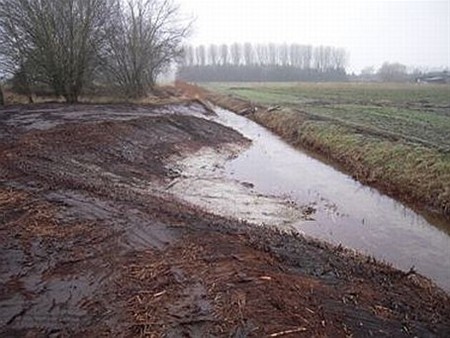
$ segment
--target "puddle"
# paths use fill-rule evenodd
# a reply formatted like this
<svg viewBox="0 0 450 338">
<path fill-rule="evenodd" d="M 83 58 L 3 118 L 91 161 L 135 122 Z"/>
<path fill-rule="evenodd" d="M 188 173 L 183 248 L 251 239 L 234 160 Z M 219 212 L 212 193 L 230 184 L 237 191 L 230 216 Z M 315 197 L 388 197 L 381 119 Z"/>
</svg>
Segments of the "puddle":
<svg viewBox="0 0 450 338">
<path fill-rule="evenodd" d="M 206 147 L 196 152 L 194 156 L 189 156 L 182 159 L 173 158 L 169 167 L 176 171 L 181 173 L 180 177 L 173 180 L 166 186 L 164 191 L 188 203 L 222 216 L 245 221 L 260 225 L 276 226 L 286 230 L 305 221 L 302 208 L 282 198 L 256 192 L 249 182 L 240 182 L 225 175 L 224 169 L 227 162 L 242 150 L 242 146 L 228 145 L 218 150 Z"/>
<path fill-rule="evenodd" d="M 215 121 L 235 129 L 253 141 L 252 145 L 238 156 L 226 163 L 224 169 L 229 178 L 254 185 L 254 190 L 258 193 L 277 196 L 306 207 L 309 221 L 303 221 L 295 225 L 298 230 L 309 236 L 351 248 L 387 262 L 400 269 L 407 271 L 412 267 L 417 271 L 431 279 L 448 292 L 450 291 L 450 235 L 439 228 L 439 223 L 431 224 L 422 216 L 393 199 L 382 194 L 376 190 L 363 185 L 352 178 L 290 146 L 271 132 L 252 121 L 228 111 L 218 108 Z"/>
</svg>

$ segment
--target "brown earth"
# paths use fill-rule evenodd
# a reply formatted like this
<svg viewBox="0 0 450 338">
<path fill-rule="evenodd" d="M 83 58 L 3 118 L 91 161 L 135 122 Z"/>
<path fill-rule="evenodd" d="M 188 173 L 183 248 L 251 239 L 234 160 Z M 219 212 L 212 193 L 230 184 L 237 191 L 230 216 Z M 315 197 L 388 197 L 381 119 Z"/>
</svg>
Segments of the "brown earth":
<svg viewBox="0 0 450 338">
<path fill-rule="evenodd" d="M 450 298 L 415 272 L 404 273 L 337 247 L 333 247 L 271 228 L 260 227 L 223 218 L 179 202 L 155 188 L 176 178 L 180 174 L 168 169 L 167 160 L 174 155 L 185 156 L 205 146 L 218 149 L 229 143 L 238 144 L 248 142 L 235 131 L 200 117 L 208 112 L 199 104 L 160 107 L 129 105 L 46 105 L 6 107 L 0 110 L 0 292 L 0 336 L 52 337 L 65 336 L 233 337 L 398 336 L 442 337 L 450 335 Z"/>
</svg>

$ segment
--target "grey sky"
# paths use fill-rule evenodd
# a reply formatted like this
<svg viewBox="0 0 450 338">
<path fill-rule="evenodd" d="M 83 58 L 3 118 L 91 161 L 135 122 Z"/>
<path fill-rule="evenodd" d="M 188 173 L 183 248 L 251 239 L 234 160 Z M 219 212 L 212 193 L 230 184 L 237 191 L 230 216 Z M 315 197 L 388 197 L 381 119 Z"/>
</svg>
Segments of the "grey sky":
<svg viewBox="0 0 450 338">
<path fill-rule="evenodd" d="M 317 45 L 329 45 L 346 48 L 350 53 L 350 71 L 357 71 L 366 66 L 380 66 L 383 61 L 397 61 L 409 66 L 450 67 L 450 0 L 432 1 L 407 1 L 347 0 L 342 1 L 308 0 L 178 0 L 184 12 L 196 16 L 195 31 L 190 40 L 193 44 L 244 42 L 262 42 L 299 43 Z"/>
</svg>

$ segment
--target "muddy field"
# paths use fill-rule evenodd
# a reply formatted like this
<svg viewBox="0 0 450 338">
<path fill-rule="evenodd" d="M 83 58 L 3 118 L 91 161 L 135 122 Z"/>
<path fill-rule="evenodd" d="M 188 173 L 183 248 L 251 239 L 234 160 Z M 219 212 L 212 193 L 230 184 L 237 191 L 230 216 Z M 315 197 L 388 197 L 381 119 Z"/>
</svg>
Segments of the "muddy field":
<svg viewBox="0 0 450 338">
<path fill-rule="evenodd" d="M 199 186 L 181 179 L 192 177 L 190 159 L 205 153 L 232 154 L 250 142 L 233 130 L 202 118 L 209 113 L 198 104 L 160 107 L 124 105 L 107 106 L 89 105 L 46 105 L 8 107 L 0 110 L 0 297 L 0 333 L 1 337 L 20 336 L 111 336 L 188 337 L 211 336 L 225 337 L 398 336 L 442 337 L 450 335 L 450 298 L 414 271 L 404 273 L 342 249 L 315 242 L 276 227 L 263 227 L 236 220 L 230 210 L 223 215 L 206 203 L 200 209 L 189 204 L 189 194 Z M 263 200 L 263 208 L 288 208 L 264 196 L 253 196 Z M 241 193 L 243 203 L 253 210 L 252 196 L 235 187 L 228 191 Z M 202 170 L 213 170 L 206 162 Z"/>
</svg>

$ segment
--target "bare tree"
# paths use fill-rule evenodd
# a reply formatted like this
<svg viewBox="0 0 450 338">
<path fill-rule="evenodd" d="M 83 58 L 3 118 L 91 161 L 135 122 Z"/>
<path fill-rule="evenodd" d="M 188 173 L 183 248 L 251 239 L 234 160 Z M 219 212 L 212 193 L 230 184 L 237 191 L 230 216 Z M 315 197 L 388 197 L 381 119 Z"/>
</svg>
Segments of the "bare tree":
<svg viewBox="0 0 450 338">
<path fill-rule="evenodd" d="M 245 43 L 243 46 L 243 52 L 244 64 L 248 66 L 254 64 L 254 54 L 253 47 L 251 43 Z"/>
<path fill-rule="evenodd" d="M 402 82 L 407 80 L 407 68 L 405 65 L 398 63 L 391 63 L 385 62 L 380 68 L 378 71 L 378 75 L 381 79 L 382 81 L 389 82 Z"/>
<path fill-rule="evenodd" d="M 32 78 L 48 84 L 54 89 L 55 94 L 64 96 L 67 102 L 76 102 L 84 85 L 97 66 L 97 56 L 104 37 L 104 26 L 110 14 L 109 8 L 112 0 L 0 0 L 0 36 L 2 48 L 0 52 L 3 54 L 8 71 L 14 73 L 20 68 L 26 78 L 26 83 Z"/>
<path fill-rule="evenodd" d="M 22 41 L 21 40 L 24 35 L 21 31 L 21 29 L 18 25 L 15 15 L 19 12 L 17 8 L 13 7 L 9 7 L 11 1 L 0 0 L 0 44 L 2 47 L 0 50 L 0 68 L 3 73 L 9 77 L 14 76 L 21 70 L 25 70 L 26 52 L 29 49 L 28 42 Z"/>
<path fill-rule="evenodd" d="M 338 70 L 342 70 L 346 68 L 348 58 L 347 57 L 347 53 L 345 49 L 341 48 L 332 48 L 331 51 L 331 64 L 333 69 Z"/>
<path fill-rule="evenodd" d="M 195 50 L 196 54 L 197 65 L 204 66 L 206 65 L 206 50 L 204 45 L 199 45 L 201 46 L 197 46 Z"/>
<path fill-rule="evenodd" d="M 223 65 L 227 65 L 229 62 L 229 50 L 228 45 L 224 44 L 223 43 L 220 47 L 220 55 L 221 61 Z"/>
<path fill-rule="evenodd" d="M 286 66 L 290 64 L 290 48 L 286 43 L 278 46 L 279 55 L 280 63 L 282 66 Z"/>
<path fill-rule="evenodd" d="M 33 82 L 32 78 L 27 71 L 25 65 L 21 65 L 21 67 L 15 72 L 11 82 L 12 82 L 12 87 L 13 91 L 19 94 L 24 95 L 27 97 L 30 104 L 34 102 L 33 97 L 33 92 L 32 88 Z"/>
<path fill-rule="evenodd" d="M 183 56 L 184 54 L 183 65 L 186 66 L 193 66 L 195 63 L 195 54 L 193 46 L 189 45 L 183 47 Z"/>
<path fill-rule="evenodd" d="M 268 65 L 269 63 L 268 49 L 266 44 L 258 44 L 257 46 L 256 44 L 255 51 L 256 55 L 259 65 Z"/>
<path fill-rule="evenodd" d="M 116 2 L 112 18 L 109 20 L 106 43 L 103 53 L 103 64 L 106 70 L 106 75 L 108 79 L 119 86 L 129 97 L 139 97 L 145 95 L 148 90 L 153 88 L 157 76 L 167 69 L 169 65 L 183 53 L 182 43 L 190 30 L 190 22 L 181 19 L 179 12 L 179 7 L 174 4 L 172 0 L 127 0 L 126 2 L 120 1 Z"/>
<path fill-rule="evenodd" d="M 331 64 L 331 58 L 332 48 L 330 47 L 324 46 L 320 46 L 315 48 L 314 49 L 313 54 L 314 64 L 314 68 L 321 72 L 324 72 L 333 68 Z"/>
<path fill-rule="evenodd" d="M 216 66 L 218 63 L 218 59 L 219 55 L 218 48 L 215 44 L 211 44 L 208 49 L 209 61 L 211 65 Z"/>
<path fill-rule="evenodd" d="M 268 50 L 269 64 L 273 66 L 273 65 L 277 65 L 279 60 L 278 55 L 278 51 L 277 46 L 273 43 L 269 43 L 268 46 Z"/>
<path fill-rule="evenodd" d="M 238 65 L 241 63 L 242 57 L 242 50 L 241 45 L 237 43 L 233 43 L 230 48 L 232 64 L 234 65 Z"/>
<path fill-rule="evenodd" d="M 301 50 L 301 46 L 297 44 L 292 44 L 290 47 L 289 51 L 290 57 L 291 65 L 295 66 L 293 67 L 303 68 L 302 65 Z"/>
<path fill-rule="evenodd" d="M 305 46 L 301 46 L 301 51 L 302 65 L 302 69 L 310 69 L 312 66 L 312 59 L 313 47 L 309 45 L 303 45 Z"/>
</svg>

